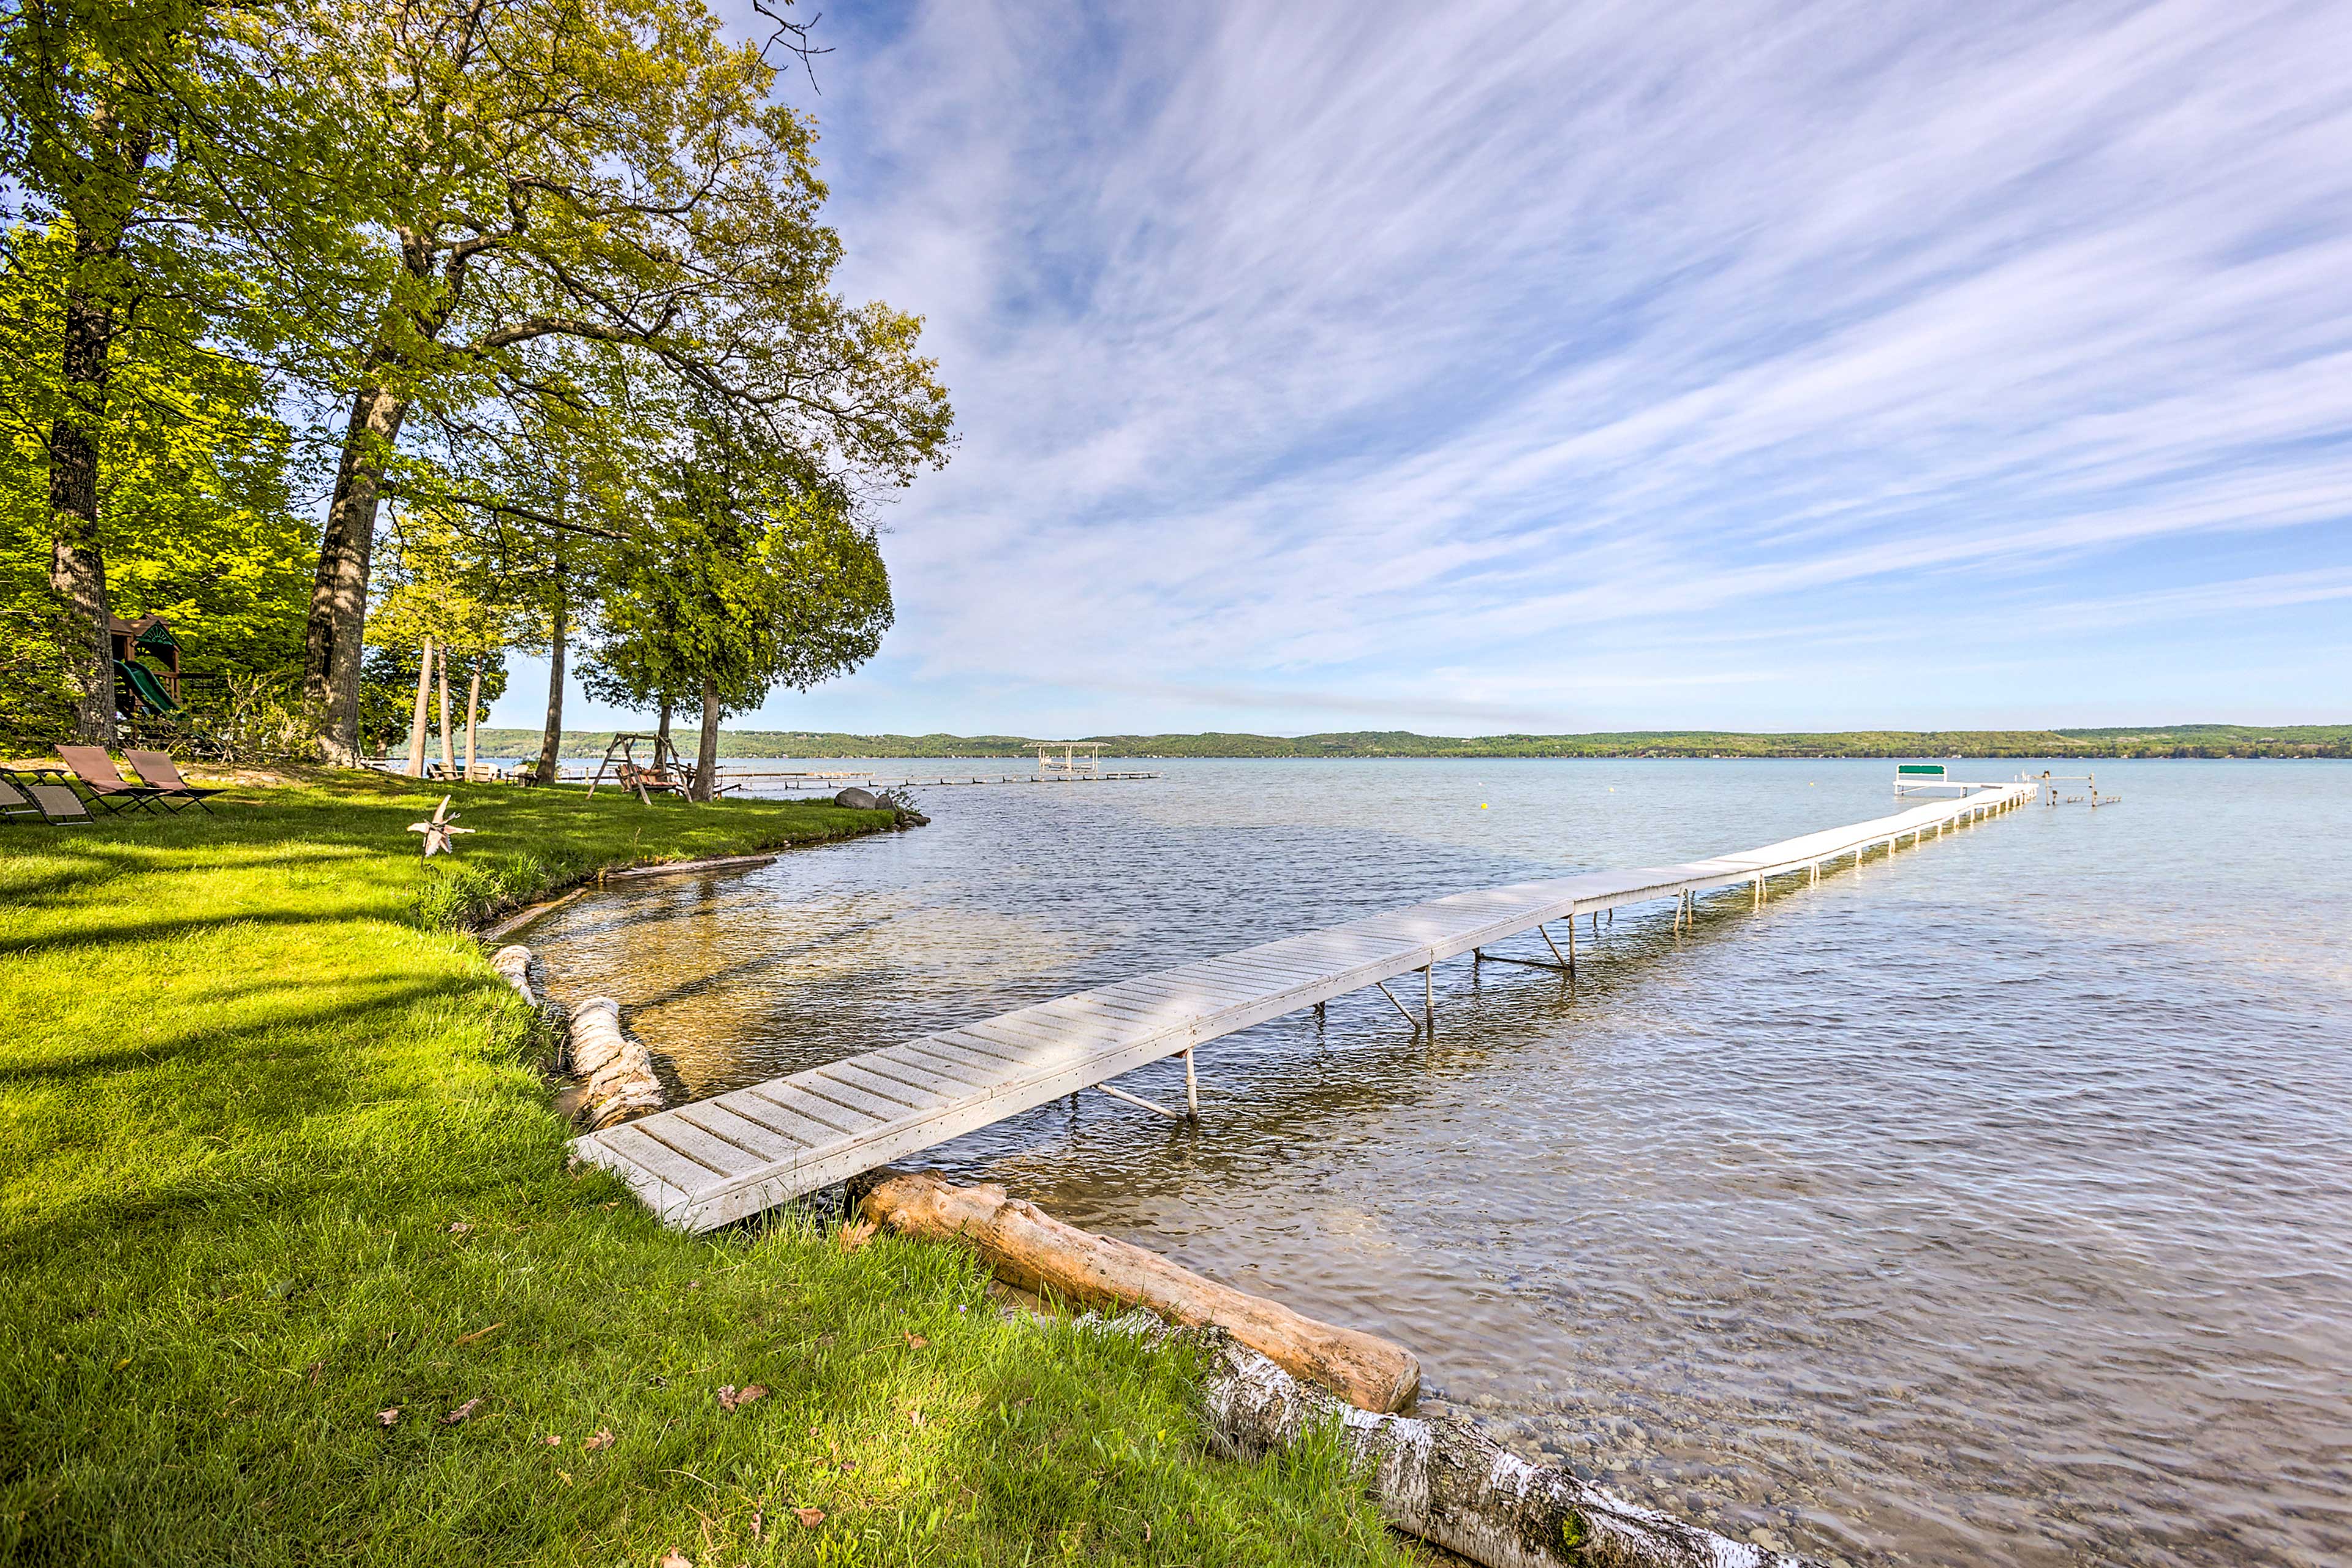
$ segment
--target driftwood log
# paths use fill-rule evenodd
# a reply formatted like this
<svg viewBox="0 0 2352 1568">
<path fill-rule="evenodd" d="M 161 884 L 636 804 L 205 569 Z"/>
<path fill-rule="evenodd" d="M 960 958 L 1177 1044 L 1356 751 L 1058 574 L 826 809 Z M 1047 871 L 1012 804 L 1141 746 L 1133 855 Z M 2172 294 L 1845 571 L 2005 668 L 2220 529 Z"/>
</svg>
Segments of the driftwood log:
<svg viewBox="0 0 2352 1568">
<path fill-rule="evenodd" d="M 618 1004 L 611 998 L 593 996 L 572 1009 L 569 1052 L 571 1069 L 584 1081 L 573 1120 L 588 1131 L 599 1131 L 662 1109 L 665 1100 L 649 1056 L 641 1043 L 625 1034 L 620 1026 Z"/>
<path fill-rule="evenodd" d="M 611 871 L 609 877 L 614 879 L 645 878 L 734 868 L 752 868 L 774 864 L 779 857 L 771 854 L 737 856 L 635 867 Z"/>
<path fill-rule="evenodd" d="M 1297 1377 L 1327 1385 L 1353 1405 L 1381 1413 L 1408 1408 L 1419 1391 L 1420 1367 L 1411 1352 L 1379 1336 L 1318 1322 L 1277 1303 L 1218 1284 L 1131 1244 L 1095 1235 L 1049 1216 L 1027 1202 L 1008 1198 L 1001 1185 L 957 1186 L 932 1172 L 887 1174 L 866 1192 L 860 1207 L 866 1217 L 907 1235 L 935 1240 L 959 1240 L 976 1248 L 1002 1279 L 1022 1289 L 1095 1307 L 1141 1307 L 1180 1325 L 1214 1325 Z"/>
<path fill-rule="evenodd" d="M 541 998 L 533 992 L 529 974 L 531 955 L 527 946 L 509 944 L 493 952 L 488 961 L 492 968 L 515 989 L 526 1004 L 534 1007 L 540 1005 Z"/>
<path fill-rule="evenodd" d="M 1213 1430 L 1244 1457 L 1255 1458 L 1286 1449 L 1317 1426 L 1336 1424 L 1362 1468 L 1377 1507 L 1390 1524 L 1488 1568 L 1810 1568 L 1806 1560 L 1739 1542 L 1616 1496 L 1560 1468 L 1533 1465 L 1507 1452 L 1466 1420 L 1367 1413 L 1299 1382 L 1282 1367 L 1215 1328 L 1170 1330 L 1152 1318 L 1135 1313 L 1104 1327 L 1156 1340 L 1186 1338 L 1204 1351 L 1204 1405 Z"/>
</svg>

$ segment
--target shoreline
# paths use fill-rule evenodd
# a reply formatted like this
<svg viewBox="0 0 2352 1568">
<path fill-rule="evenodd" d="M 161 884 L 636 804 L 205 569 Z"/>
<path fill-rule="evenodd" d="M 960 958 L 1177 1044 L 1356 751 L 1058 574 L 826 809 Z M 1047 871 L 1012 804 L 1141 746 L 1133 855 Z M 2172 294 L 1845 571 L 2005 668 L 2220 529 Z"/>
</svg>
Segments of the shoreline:
<svg viewBox="0 0 2352 1568">
<path fill-rule="evenodd" d="M 230 793 L 213 817 L 128 817 L 71 835 L 25 830 L 0 839 L 0 990 L 18 1024 L 0 1050 L 0 1555 L 27 1560 L 188 1564 L 326 1554 L 354 1561 L 804 1561 L 878 1533 L 927 1558 L 1265 1564 L 1411 1562 L 1340 1464 L 1249 1464 L 1220 1457 L 1201 1422 L 1196 1352 L 999 1317 L 984 1271 L 948 1248 L 820 1229 L 802 1218 L 692 1241 L 664 1230 L 604 1173 L 563 1170 L 568 1130 L 541 1071 L 545 1037 L 475 938 L 447 919 L 464 904 L 541 895 L 624 863 L 703 858 L 848 837 L 865 815 L 799 801 L 644 807 L 631 799 L 348 776 Z M 469 826 L 454 867 L 424 864 L 405 826 L 446 792 Z"/>
<path fill-rule="evenodd" d="M 2352 723 L 2262 726 L 2218 723 L 2068 730 L 1835 731 L 1770 732 L 1695 731 L 1444 736 L 1402 731 L 1360 731 L 1296 736 L 1225 733 L 1097 734 L 1077 738 L 1107 744 L 1108 756 L 1138 760 L 1215 759 L 1227 760 L 1872 760 L 1926 759 L 2091 761 L 2106 760 L 2327 760 L 2352 757 Z M 1034 761 L 1023 740 L 1011 736 L 904 735 L 722 729 L 719 738 L 719 760 Z M 541 731 L 495 728 L 478 731 L 487 756 L 537 758 L 543 742 Z M 563 761 L 593 762 L 602 756 L 609 731 L 566 731 L 562 741 Z"/>
</svg>

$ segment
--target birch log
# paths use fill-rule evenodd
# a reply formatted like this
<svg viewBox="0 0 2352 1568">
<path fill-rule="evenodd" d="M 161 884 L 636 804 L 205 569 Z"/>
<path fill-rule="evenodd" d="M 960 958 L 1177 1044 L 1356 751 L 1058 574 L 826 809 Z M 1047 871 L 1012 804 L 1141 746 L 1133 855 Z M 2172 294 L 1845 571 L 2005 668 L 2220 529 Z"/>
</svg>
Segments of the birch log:
<svg viewBox="0 0 2352 1568">
<path fill-rule="evenodd" d="M 590 1131 L 599 1131 L 663 1108 L 663 1093 L 644 1045 L 621 1031 L 618 1004 L 611 998 L 596 997 L 583 1001 L 572 1010 L 569 1053 L 572 1070 L 584 1080 L 574 1120 Z"/>
<path fill-rule="evenodd" d="M 1283 1368 L 1214 1327 L 1172 1330 L 1137 1313 L 1105 1327 L 1150 1338 L 1192 1340 L 1205 1352 L 1204 1405 L 1212 1428 L 1244 1456 L 1255 1458 L 1286 1449 L 1316 1426 L 1336 1423 L 1364 1472 L 1377 1508 L 1394 1527 L 1489 1568 L 1810 1568 L 1807 1560 L 1740 1542 L 1612 1494 L 1557 1468 L 1536 1466 L 1507 1453 L 1468 1421 L 1366 1413 L 1302 1384 Z"/>
<path fill-rule="evenodd" d="M 527 1005 L 536 1007 L 541 1002 L 530 985 L 529 969 L 531 955 L 528 947 L 518 944 L 509 944 L 491 953 L 489 960 L 490 966 L 515 989 Z"/>
<path fill-rule="evenodd" d="M 1213 1324 L 1296 1376 L 1328 1385 L 1353 1405 L 1375 1412 L 1408 1408 L 1419 1391 L 1420 1371 L 1416 1358 L 1405 1348 L 1370 1334 L 1319 1322 L 1276 1303 L 1209 1280 L 1132 1244 L 1095 1235 L 1055 1219 L 1026 1202 L 1008 1198 L 1002 1185 L 956 1186 L 934 1173 L 888 1173 L 867 1192 L 860 1206 L 866 1217 L 906 1234 L 933 1240 L 960 1240 L 976 1248 L 1004 1281 L 1038 1294 L 1049 1293 L 1088 1306 L 1143 1307 L 1180 1325 Z"/>
</svg>

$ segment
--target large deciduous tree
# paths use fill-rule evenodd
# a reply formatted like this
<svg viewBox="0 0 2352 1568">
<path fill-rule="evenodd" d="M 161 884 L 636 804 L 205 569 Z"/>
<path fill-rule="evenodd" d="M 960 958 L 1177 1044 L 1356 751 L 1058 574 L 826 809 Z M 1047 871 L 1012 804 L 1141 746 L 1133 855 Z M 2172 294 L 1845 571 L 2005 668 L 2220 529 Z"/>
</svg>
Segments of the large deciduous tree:
<svg viewBox="0 0 2352 1568">
<path fill-rule="evenodd" d="M 0 195 L 7 268 L 16 283 L 37 279 L 37 350 L 10 390 L 18 420 L 41 427 L 52 590 L 70 613 L 76 731 L 86 740 L 111 738 L 114 683 L 108 640 L 109 593 L 100 504 L 110 428 L 126 415 L 116 394 L 125 331 L 138 321 L 149 339 L 177 333 L 189 352 L 268 346 L 305 291 L 281 273 L 270 288 L 257 282 L 299 253 L 306 278 L 330 269 L 344 210 L 319 173 L 332 164 L 333 121 L 306 112 L 299 76 L 278 70 L 285 10 L 272 0 L 0 0 Z"/>
<path fill-rule="evenodd" d="M 149 292 L 110 333 L 103 417 L 79 425 L 89 446 L 96 520 L 73 543 L 104 571 L 105 604 L 127 618 L 152 612 L 170 622 L 184 645 L 183 666 L 195 683 L 280 671 L 297 661 L 311 565 L 312 525 L 294 510 L 289 469 L 293 437 L 278 414 L 276 391 L 267 376 L 198 342 L 205 322 L 178 298 Z M 58 548 L 51 491 L 56 432 L 52 358 L 72 268 L 70 240 L 55 231 L 39 237 L 17 235 L 11 264 L 0 276 L 0 732 L 41 739 L 83 728 L 91 640 L 89 620 L 60 605 L 51 586 Z"/>
<path fill-rule="evenodd" d="M 604 700 L 633 707 L 677 708 L 700 718 L 694 797 L 712 796 L 719 722 L 726 715 L 757 707 L 777 685 L 801 690 L 854 668 L 873 656 L 892 618 L 891 589 L 875 531 L 846 491 L 799 469 L 784 454 L 750 455 L 730 439 L 707 435 L 663 473 L 657 531 L 639 544 L 612 552 L 612 578 L 602 596 L 601 636 L 583 683 Z"/>
<path fill-rule="evenodd" d="M 699 0 L 394 0 L 342 10 L 340 102 L 362 132 L 381 245 L 395 264 L 367 334 L 344 368 L 348 412 L 306 628 L 306 693 L 320 707 L 330 755 L 352 752 L 375 513 L 404 432 L 422 423 L 461 426 L 481 403 L 571 402 L 567 416 L 593 421 L 578 383 L 551 388 L 538 346 L 561 339 L 602 345 L 635 369 L 718 404 L 845 489 L 906 482 L 924 460 L 943 460 L 950 414 L 930 363 L 916 353 L 919 322 L 877 303 L 852 307 L 828 289 L 840 242 L 822 222 L 809 122 L 768 100 L 776 72 L 757 47 L 730 47 Z"/>
</svg>

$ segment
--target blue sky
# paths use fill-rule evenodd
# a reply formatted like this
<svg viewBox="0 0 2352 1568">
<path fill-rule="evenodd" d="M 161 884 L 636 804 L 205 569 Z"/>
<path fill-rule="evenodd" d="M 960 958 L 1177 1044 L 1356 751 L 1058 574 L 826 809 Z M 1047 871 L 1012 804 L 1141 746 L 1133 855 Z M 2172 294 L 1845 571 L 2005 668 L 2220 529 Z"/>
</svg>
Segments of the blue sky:
<svg viewBox="0 0 2352 1568">
<path fill-rule="evenodd" d="M 919 312 L 959 412 L 959 450 L 887 510 L 898 623 L 871 667 L 730 724 L 877 731 L 1315 731 L 2003 726 L 2352 718 L 2352 8 L 2337 4 L 1952 5 L 1092 5 L 952 3 L 828 8 L 814 110 L 852 291 Z M 499 720 L 535 724 L 545 677 L 523 666 Z M 573 694 L 575 724 L 613 720 Z"/>
</svg>

